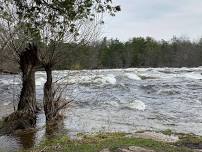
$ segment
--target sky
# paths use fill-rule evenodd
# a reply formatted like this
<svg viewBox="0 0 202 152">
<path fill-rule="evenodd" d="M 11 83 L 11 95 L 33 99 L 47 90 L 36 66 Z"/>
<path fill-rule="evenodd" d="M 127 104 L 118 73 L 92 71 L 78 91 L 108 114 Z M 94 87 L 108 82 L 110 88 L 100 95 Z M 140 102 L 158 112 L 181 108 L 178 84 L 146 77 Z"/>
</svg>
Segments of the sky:
<svg viewBox="0 0 202 152">
<path fill-rule="evenodd" d="M 158 40 L 164 39 L 165 40 L 170 40 L 173 36 L 180 37 L 189 38 L 192 40 L 196 40 L 202 37 L 202 0 L 114 0 L 114 4 L 120 4 L 122 11 L 116 14 L 116 16 L 112 17 L 105 15 L 104 18 L 105 23 L 102 32 L 102 36 L 105 36 L 109 38 L 117 38 L 122 41 L 126 41 L 133 37 L 140 37 L 138 36 L 145 37 L 150 36 Z"/>
</svg>

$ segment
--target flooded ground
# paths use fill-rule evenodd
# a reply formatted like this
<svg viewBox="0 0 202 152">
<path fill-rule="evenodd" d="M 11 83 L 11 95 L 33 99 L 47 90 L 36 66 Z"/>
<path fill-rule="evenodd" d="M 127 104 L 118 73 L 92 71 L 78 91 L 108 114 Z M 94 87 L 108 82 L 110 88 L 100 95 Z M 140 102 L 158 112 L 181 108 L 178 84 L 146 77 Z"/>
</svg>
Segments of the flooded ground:
<svg viewBox="0 0 202 152">
<path fill-rule="evenodd" d="M 74 135 L 80 132 L 88 133 L 102 131 L 114 131 L 133 132 L 143 130 L 153 130 L 157 131 L 161 130 L 170 129 L 177 132 L 189 133 L 193 133 L 198 135 L 202 135 L 202 67 L 197 68 L 149 68 L 127 69 L 105 70 L 62 71 L 54 71 L 54 79 L 64 90 L 64 96 L 62 97 L 73 101 L 71 108 L 65 111 L 66 117 L 64 123 L 64 128 L 69 135 Z M 12 112 L 13 107 L 16 103 L 20 89 L 21 84 L 19 75 L 0 75 L 0 117 L 5 116 Z M 45 136 L 44 115 L 39 114 L 37 126 L 40 130 L 31 136 L 26 134 L 20 136 L 1 136 L 0 139 L 1 150 L 13 151 L 18 148 L 23 147 L 27 148 L 36 144 Z M 46 79 L 45 72 L 37 72 L 36 75 L 37 97 L 38 102 L 41 102 L 43 95 L 43 85 Z M 28 135 L 31 141 L 28 143 L 25 142 Z"/>
</svg>

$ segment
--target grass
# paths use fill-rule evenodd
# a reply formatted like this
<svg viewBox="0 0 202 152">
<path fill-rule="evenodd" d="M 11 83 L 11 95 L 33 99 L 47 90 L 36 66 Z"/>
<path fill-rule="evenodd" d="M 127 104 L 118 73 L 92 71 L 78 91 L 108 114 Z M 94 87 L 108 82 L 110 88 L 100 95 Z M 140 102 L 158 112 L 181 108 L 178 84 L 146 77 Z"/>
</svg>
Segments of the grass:
<svg viewBox="0 0 202 152">
<path fill-rule="evenodd" d="M 192 134 L 183 134 L 179 135 L 180 140 L 176 143 L 176 145 L 181 146 L 185 146 L 190 148 L 201 149 L 202 149 L 202 138 L 201 136 L 197 136 Z"/>
<path fill-rule="evenodd" d="M 163 131 L 160 132 L 163 133 L 165 135 L 172 136 L 170 135 L 174 134 L 171 129 L 167 129 Z"/>
<path fill-rule="evenodd" d="M 201 136 L 193 135 L 195 134 L 190 134 L 176 133 L 169 129 L 165 130 L 160 133 L 162 133 L 166 135 L 177 135 L 179 137 L 179 141 L 174 144 L 178 146 L 183 146 L 188 147 L 194 149 L 202 149 L 202 138 Z"/>
<path fill-rule="evenodd" d="M 119 148 L 126 148 L 130 146 L 137 146 L 147 148 L 153 150 L 157 152 L 192 152 L 192 150 L 183 146 L 176 146 L 166 143 L 156 141 L 149 139 L 145 139 L 130 137 L 126 137 L 126 134 L 122 133 L 101 133 L 103 134 L 91 135 L 78 135 L 83 137 L 82 138 L 81 140 L 71 140 L 66 136 L 61 136 L 50 140 L 46 140 L 37 147 L 33 149 L 27 151 L 38 152 L 42 152 L 40 151 L 47 152 L 56 152 L 54 151 L 61 152 L 98 152 L 105 148 L 107 148 L 114 152 Z"/>
</svg>

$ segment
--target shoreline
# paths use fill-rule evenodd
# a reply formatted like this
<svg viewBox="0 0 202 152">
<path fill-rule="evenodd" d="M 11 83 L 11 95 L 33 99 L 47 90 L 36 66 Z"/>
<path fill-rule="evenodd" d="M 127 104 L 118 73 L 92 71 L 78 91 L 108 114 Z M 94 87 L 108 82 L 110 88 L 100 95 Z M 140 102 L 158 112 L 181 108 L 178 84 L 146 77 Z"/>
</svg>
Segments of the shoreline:
<svg viewBox="0 0 202 152">
<path fill-rule="evenodd" d="M 51 152 L 55 151 L 68 152 L 199 152 L 202 148 L 200 144 L 202 141 L 202 137 L 189 134 L 185 134 L 173 133 L 170 135 L 166 135 L 163 133 L 150 132 L 150 135 L 148 134 L 149 132 L 145 132 L 133 134 L 130 134 L 118 132 L 112 133 L 100 133 L 89 135 L 82 134 L 78 134 L 78 139 L 70 139 L 68 136 L 62 135 L 57 136 L 50 139 L 47 139 L 43 141 L 37 146 L 31 149 L 26 150 L 22 150 L 22 152 L 30 152 L 28 151 L 37 152 Z M 172 139 L 175 135 L 176 139 L 171 141 L 166 140 L 169 138 Z M 161 140 L 163 136 L 165 140 Z"/>
</svg>

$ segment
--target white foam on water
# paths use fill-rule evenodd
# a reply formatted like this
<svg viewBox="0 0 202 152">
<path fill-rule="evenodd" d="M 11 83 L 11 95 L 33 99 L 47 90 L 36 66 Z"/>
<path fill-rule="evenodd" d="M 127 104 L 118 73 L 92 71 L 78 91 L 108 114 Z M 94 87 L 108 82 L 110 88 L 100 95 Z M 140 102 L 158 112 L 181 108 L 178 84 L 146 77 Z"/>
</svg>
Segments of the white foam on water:
<svg viewBox="0 0 202 152">
<path fill-rule="evenodd" d="M 75 79 L 72 77 L 71 76 L 70 82 L 75 83 L 91 83 L 93 78 L 91 75 L 86 75 L 88 76 L 80 76 L 75 78 Z"/>
<path fill-rule="evenodd" d="M 4 105 L 2 106 L 7 106 L 12 103 L 10 102 L 6 102 L 2 104 Z"/>
<path fill-rule="evenodd" d="M 44 85 L 45 81 L 46 83 L 46 78 L 42 77 L 38 77 L 40 78 L 36 78 L 36 85 L 40 86 L 43 85 Z"/>
<path fill-rule="evenodd" d="M 194 79 L 198 80 L 202 79 L 202 75 L 199 73 L 191 72 L 193 73 L 186 73 L 182 76 L 190 79 Z"/>
<path fill-rule="evenodd" d="M 146 107 L 145 103 L 139 100 L 135 100 L 134 102 L 124 104 L 123 106 L 127 108 L 141 110 L 139 111 L 143 111 L 147 108 Z"/>
<path fill-rule="evenodd" d="M 65 78 L 60 80 L 60 81 L 57 82 L 60 83 L 67 83 L 74 84 L 78 83 L 83 84 L 89 84 L 93 83 L 105 85 L 106 84 L 114 84 L 112 85 L 116 84 L 116 79 L 114 75 L 112 74 L 102 75 L 98 74 L 100 75 L 94 74 L 91 74 L 87 75 L 78 75 L 65 77 Z"/>
<path fill-rule="evenodd" d="M 105 102 L 104 103 L 104 104 L 108 104 L 114 107 L 118 107 L 117 108 L 121 105 L 116 101 L 107 101 Z"/>
<path fill-rule="evenodd" d="M 116 79 L 114 75 L 112 74 L 108 74 L 108 75 L 103 77 L 103 79 L 107 82 L 111 84 L 116 84 Z"/>
<path fill-rule="evenodd" d="M 66 83 L 71 84 L 78 83 L 78 78 L 75 76 L 74 78 L 70 76 L 66 77 L 65 77 L 57 81 L 58 83 L 63 84 L 61 83 Z"/>
<path fill-rule="evenodd" d="M 130 79 L 137 80 L 141 80 L 141 78 L 135 74 L 131 73 L 125 73 L 126 76 Z"/>
<path fill-rule="evenodd" d="M 20 84 L 21 80 L 20 79 L 16 79 L 14 82 L 13 79 L 7 79 L 9 80 L 2 79 L 4 80 L 0 80 L 0 84 L 1 83 L 5 85 L 16 85 Z"/>
<path fill-rule="evenodd" d="M 7 85 L 11 84 L 11 81 L 7 80 L 1 80 L 0 82 L 5 85 Z"/>
<path fill-rule="evenodd" d="M 157 92 L 158 95 L 175 95 L 179 93 L 178 91 L 170 89 L 159 89 Z"/>
<path fill-rule="evenodd" d="M 201 104 L 201 101 L 197 99 L 192 101 L 196 102 L 194 103 Z"/>
<path fill-rule="evenodd" d="M 97 76 L 96 76 L 90 80 L 92 81 L 88 83 L 91 83 L 103 84 L 107 83 L 106 80 L 103 79 L 104 75 L 99 75 Z"/>
</svg>

